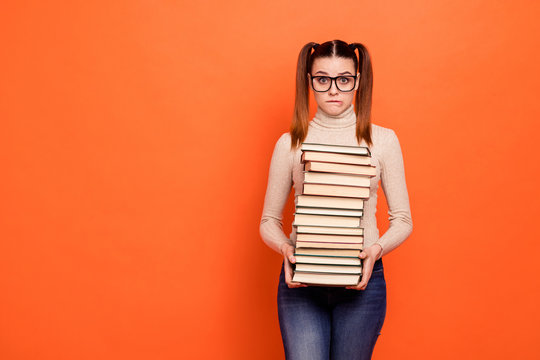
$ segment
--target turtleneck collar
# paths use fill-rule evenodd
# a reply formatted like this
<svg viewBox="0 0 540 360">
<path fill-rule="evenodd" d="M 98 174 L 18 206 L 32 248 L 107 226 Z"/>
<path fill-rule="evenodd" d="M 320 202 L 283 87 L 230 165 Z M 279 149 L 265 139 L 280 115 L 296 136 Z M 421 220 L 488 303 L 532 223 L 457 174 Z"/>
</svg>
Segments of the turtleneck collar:
<svg viewBox="0 0 540 360">
<path fill-rule="evenodd" d="M 319 107 L 317 107 L 317 111 L 312 120 L 312 125 L 316 127 L 328 129 L 339 129 L 348 127 L 356 124 L 356 115 L 354 111 L 354 106 L 352 103 L 344 112 L 338 115 L 331 115 L 325 112 Z"/>
</svg>

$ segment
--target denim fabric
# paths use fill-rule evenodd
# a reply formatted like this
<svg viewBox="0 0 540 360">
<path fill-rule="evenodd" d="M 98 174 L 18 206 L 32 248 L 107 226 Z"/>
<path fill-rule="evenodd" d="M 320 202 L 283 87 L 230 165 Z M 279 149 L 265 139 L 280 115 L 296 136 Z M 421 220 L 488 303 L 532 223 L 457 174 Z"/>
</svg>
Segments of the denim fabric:
<svg viewBox="0 0 540 360">
<path fill-rule="evenodd" d="M 371 358 L 375 344 L 381 331 L 386 314 L 386 285 L 382 258 L 375 262 L 372 275 L 365 290 L 353 290 L 342 287 L 312 286 L 297 288 L 289 288 L 285 282 L 284 265 L 282 262 L 277 298 L 278 314 L 280 327 L 286 359 L 291 360 L 355 360 L 366 360 Z"/>
</svg>

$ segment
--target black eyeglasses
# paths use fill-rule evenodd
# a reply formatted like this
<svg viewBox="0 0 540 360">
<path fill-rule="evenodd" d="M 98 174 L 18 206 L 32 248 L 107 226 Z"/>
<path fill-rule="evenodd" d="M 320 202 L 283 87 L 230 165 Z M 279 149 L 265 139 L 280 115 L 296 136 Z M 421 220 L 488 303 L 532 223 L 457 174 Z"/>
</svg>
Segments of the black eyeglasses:
<svg viewBox="0 0 540 360">
<path fill-rule="evenodd" d="M 343 76 L 332 77 L 326 76 L 311 76 L 311 82 L 313 90 L 317 92 L 324 92 L 328 91 L 331 87 L 333 81 L 334 81 L 338 90 L 344 92 L 349 92 L 354 90 L 356 83 L 357 75 L 345 75 Z"/>
</svg>

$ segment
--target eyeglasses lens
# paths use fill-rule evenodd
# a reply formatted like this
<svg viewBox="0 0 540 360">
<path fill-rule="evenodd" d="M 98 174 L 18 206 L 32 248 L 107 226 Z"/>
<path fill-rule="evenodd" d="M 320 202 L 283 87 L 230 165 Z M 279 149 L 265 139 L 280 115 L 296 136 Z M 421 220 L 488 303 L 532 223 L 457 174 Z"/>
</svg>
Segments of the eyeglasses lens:
<svg viewBox="0 0 540 360">
<path fill-rule="evenodd" d="M 329 77 L 323 76 L 317 76 L 313 78 L 313 86 L 315 90 L 321 92 L 328 91 L 331 87 L 332 81 L 334 80 L 339 91 L 349 91 L 353 90 L 355 84 L 354 79 L 355 81 L 355 76 L 340 76 L 333 79 Z"/>
</svg>

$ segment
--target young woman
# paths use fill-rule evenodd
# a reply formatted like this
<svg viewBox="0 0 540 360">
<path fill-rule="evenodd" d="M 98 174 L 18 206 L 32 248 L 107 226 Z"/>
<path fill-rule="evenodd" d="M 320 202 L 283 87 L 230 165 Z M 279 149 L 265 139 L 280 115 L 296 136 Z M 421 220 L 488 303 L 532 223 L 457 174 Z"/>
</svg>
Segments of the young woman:
<svg viewBox="0 0 540 360">
<path fill-rule="evenodd" d="M 412 232 L 412 222 L 402 154 L 398 138 L 393 130 L 371 123 L 372 67 L 367 47 L 359 43 L 348 44 L 338 39 L 320 44 L 311 42 L 304 46 L 299 55 L 297 68 L 295 109 L 290 131 L 281 135 L 274 148 L 270 166 L 268 183 L 260 226 L 260 234 L 266 244 L 284 257 L 280 275 L 277 299 L 279 321 L 286 358 L 290 360 L 309 359 L 330 359 L 337 360 L 370 359 L 386 315 L 386 285 L 382 257 L 400 245 Z M 303 167 L 299 146 L 304 142 L 344 145 L 368 146 L 371 151 L 371 163 L 376 166 L 376 176 L 371 177 L 369 199 L 364 201 L 364 213 L 361 223 L 364 233 L 364 245 L 360 255 L 363 267 L 361 281 L 355 286 L 334 287 L 324 286 L 310 286 L 292 281 L 296 227 L 287 238 L 282 229 L 282 212 L 292 186 L 296 196 L 302 193 Z M 387 199 L 390 227 L 380 238 L 375 217 L 379 179 Z M 309 91 L 310 87 L 317 103 L 317 112 L 309 122 Z"/>
</svg>

